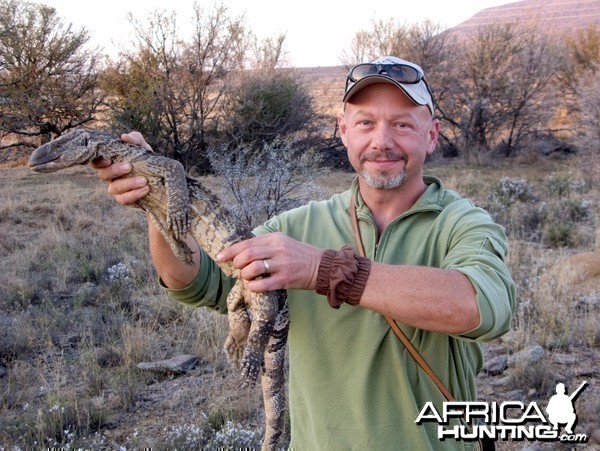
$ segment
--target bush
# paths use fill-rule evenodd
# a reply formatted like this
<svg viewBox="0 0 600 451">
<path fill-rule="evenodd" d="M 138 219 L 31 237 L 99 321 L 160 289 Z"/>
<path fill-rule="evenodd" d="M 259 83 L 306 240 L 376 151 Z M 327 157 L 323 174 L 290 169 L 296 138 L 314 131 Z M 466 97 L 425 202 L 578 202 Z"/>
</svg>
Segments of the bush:
<svg viewBox="0 0 600 451">
<path fill-rule="evenodd" d="M 208 451 L 214 451 L 230 449 L 259 449 L 262 441 L 262 433 L 259 431 L 246 429 L 239 423 L 228 421 L 219 429 L 213 429 L 206 421 L 205 417 L 202 425 L 192 424 L 175 425 L 165 429 L 167 436 L 165 442 L 166 449 L 202 449 Z"/>
<path fill-rule="evenodd" d="M 497 222 L 505 226 L 510 236 L 514 238 L 537 243 L 543 243 L 555 248 L 562 247 L 571 247 L 584 244 L 585 238 L 588 234 L 584 231 L 586 227 L 593 226 L 594 217 L 591 202 L 582 197 L 587 185 L 583 181 L 574 180 L 568 176 L 549 176 L 540 182 L 537 194 L 532 186 L 526 179 L 513 179 L 506 177 L 497 182 L 488 195 L 486 208 Z"/>
<path fill-rule="evenodd" d="M 489 199 L 490 203 L 497 204 L 502 207 L 509 207 L 518 202 L 526 202 L 533 199 L 533 191 L 528 182 L 524 179 L 512 179 L 504 176 L 496 185 L 489 195 Z"/>
<path fill-rule="evenodd" d="M 550 223 L 545 227 L 543 235 L 544 237 L 544 241 L 552 247 L 568 247 L 576 242 L 574 234 L 575 232 L 575 228 L 572 224 L 566 223 Z"/>
<path fill-rule="evenodd" d="M 233 199 L 230 209 L 240 222 L 256 227 L 274 215 L 301 205 L 312 199 L 322 197 L 314 181 L 328 173 L 328 169 L 322 167 L 322 156 L 313 149 L 304 147 L 299 140 L 290 137 L 280 138 L 257 149 L 247 145 L 242 145 L 228 154 L 223 148 L 219 151 L 212 148 L 209 152 L 209 160 L 216 174 L 223 177 Z"/>
</svg>

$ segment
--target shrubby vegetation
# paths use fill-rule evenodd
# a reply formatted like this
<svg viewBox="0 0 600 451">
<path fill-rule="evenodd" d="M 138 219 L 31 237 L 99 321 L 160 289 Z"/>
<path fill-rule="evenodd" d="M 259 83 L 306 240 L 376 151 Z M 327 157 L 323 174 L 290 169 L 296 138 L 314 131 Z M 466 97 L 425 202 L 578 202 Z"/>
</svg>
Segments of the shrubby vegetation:
<svg viewBox="0 0 600 451">
<path fill-rule="evenodd" d="M 194 424 L 185 424 L 181 426 L 172 426 L 168 428 L 167 443 L 166 441 L 165 446 L 170 449 L 201 449 L 209 451 L 216 451 L 226 449 L 260 449 L 262 438 L 260 431 L 246 429 L 239 424 L 228 420 L 223 427 L 216 431 L 210 428 L 208 424 L 203 429 Z"/>
<path fill-rule="evenodd" d="M 119 131 L 138 128 L 158 151 L 206 174 L 210 169 L 206 158 L 209 147 L 251 145 L 257 149 L 276 138 L 302 131 L 306 140 L 330 138 L 318 133 L 323 118 L 300 74 L 285 68 L 285 35 L 258 40 L 241 17 L 232 17 L 224 5 L 208 10 L 196 5 L 193 10 L 194 30 L 191 36 L 178 36 L 177 16 L 158 11 L 145 18 L 130 17 L 133 34 L 133 44 L 116 59 L 100 66 L 97 52 L 88 49 L 89 33 L 65 25 L 55 9 L 16 0 L 0 0 L 0 55 L 3 61 L 0 71 L 0 128 L 3 146 L 39 145 L 39 135 L 45 140 L 83 124 L 109 127 Z M 594 26 L 558 37 L 541 31 L 534 22 L 485 26 L 469 34 L 455 35 L 430 22 L 408 25 L 389 19 L 373 21 L 371 29 L 358 31 L 343 57 L 347 65 L 368 61 L 382 54 L 397 54 L 420 64 L 426 71 L 437 102 L 437 112 L 442 122 L 442 154 L 484 163 L 501 156 L 512 156 L 543 145 L 551 137 L 570 143 L 560 147 L 597 153 L 598 78 L 600 30 Z M 25 33 L 35 28 L 40 33 Z"/>
<path fill-rule="evenodd" d="M 573 180 L 569 177 L 548 176 L 535 188 L 526 179 L 512 179 L 508 177 L 501 178 L 490 191 L 485 206 L 495 219 L 507 228 L 512 238 L 537 243 L 542 243 L 551 247 L 586 247 L 593 246 L 595 241 L 594 231 L 597 225 L 592 202 L 586 195 L 590 187 L 582 180 Z"/>
<path fill-rule="evenodd" d="M 310 200 L 323 198 L 324 195 L 315 183 L 329 172 L 322 164 L 322 155 L 311 148 L 307 148 L 300 141 L 276 139 L 269 143 L 265 143 L 261 149 L 256 149 L 249 145 L 242 145 L 233 149 L 209 149 L 209 160 L 216 174 L 222 177 L 234 201 L 229 205 L 232 212 L 242 223 L 255 227 L 277 214 L 304 204 Z"/>
</svg>

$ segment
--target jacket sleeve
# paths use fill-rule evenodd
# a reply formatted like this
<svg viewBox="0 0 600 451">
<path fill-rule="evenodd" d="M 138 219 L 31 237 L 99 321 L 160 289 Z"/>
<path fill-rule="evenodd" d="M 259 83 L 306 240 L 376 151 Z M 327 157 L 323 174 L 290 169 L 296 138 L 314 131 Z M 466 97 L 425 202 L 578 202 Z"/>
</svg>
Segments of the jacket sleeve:
<svg viewBox="0 0 600 451">
<path fill-rule="evenodd" d="M 474 329 L 457 337 L 465 339 L 481 341 L 488 341 L 498 337 L 510 330 L 512 318 L 516 309 L 516 288 L 505 261 L 508 250 L 508 243 L 503 227 L 493 222 L 488 213 L 481 209 L 473 207 L 453 218 L 449 218 L 454 224 L 448 243 L 448 249 L 443 263 L 443 267 L 460 271 L 468 277 L 475 289 L 480 316 L 480 324 Z"/>
<path fill-rule="evenodd" d="M 226 299 L 229 292 L 235 283 L 235 279 L 230 278 L 224 275 L 216 263 L 200 248 L 201 256 L 201 261 L 200 270 L 192 283 L 186 287 L 181 289 L 174 289 L 166 288 L 160 280 L 159 282 L 173 299 L 191 307 L 206 307 L 214 310 L 220 313 L 227 313 Z"/>
</svg>

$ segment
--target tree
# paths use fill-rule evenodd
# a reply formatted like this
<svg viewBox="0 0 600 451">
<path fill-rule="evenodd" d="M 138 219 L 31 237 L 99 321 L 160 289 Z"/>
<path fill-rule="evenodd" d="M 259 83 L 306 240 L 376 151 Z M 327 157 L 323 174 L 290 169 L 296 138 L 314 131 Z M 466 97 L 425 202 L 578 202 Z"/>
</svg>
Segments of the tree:
<svg viewBox="0 0 600 451">
<path fill-rule="evenodd" d="M 244 65 L 243 52 L 247 33 L 240 18 L 230 19 L 224 6 L 216 6 L 208 13 L 195 5 L 194 14 L 195 33 L 189 42 L 182 41 L 177 34 L 176 16 L 157 11 L 141 24 L 131 18 L 137 41 L 135 50 L 122 55 L 122 60 L 108 69 L 104 77 L 103 85 L 110 94 L 113 126 L 120 129 L 136 128 L 146 135 L 151 145 L 159 151 L 182 162 L 187 166 L 194 163 L 205 169 L 206 163 L 204 156 L 208 137 L 216 130 L 217 118 L 215 110 L 227 86 L 226 81 L 232 71 L 238 70 Z"/>
<path fill-rule="evenodd" d="M 343 53 L 344 63 L 349 66 L 370 61 L 384 55 L 393 55 L 419 64 L 426 73 L 431 69 L 437 70 L 441 64 L 448 60 L 447 56 L 449 35 L 443 33 L 440 25 L 428 20 L 419 23 L 409 24 L 402 24 L 393 19 L 381 19 L 372 21 L 371 30 L 363 30 L 356 33 L 352 41 L 350 51 Z"/>
<path fill-rule="evenodd" d="M 591 25 L 584 29 L 578 30 L 565 36 L 565 50 L 566 56 L 559 67 L 558 77 L 568 103 L 570 107 L 577 110 L 580 105 L 581 87 L 581 81 L 594 77 L 600 69 L 600 27 L 597 25 Z"/>
<path fill-rule="evenodd" d="M 350 53 L 345 55 L 347 64 L 365 62 L 385 54 L 395 55 L 418 64 L 424 69 L 428 83 L 433 91 L 437 114 L 444 124 L 440 137 L 446 155 L 464 154 L 467 159 L 476 158 L 479 152 L 486 153 L 491 149 L 501 148 L 506 156 L 513 154 L 526 136 L 540 129 L 546 129 L 557 109 L 558 98 L 552 88 L 556 78 L 557 68 L 561 66 L 561 56 L 548 33 L 541 33 L 534 24 L 499 24 L 481 27 L 472 35 L 458 35 L 449 31 L 442 31 L 440 26 L 428 21 L 411 25 L 397 23 L 394 19 L 374 21 L 371 31 L 358 31 L 353 41 Z"/>
<path fill-rule="evenodd" d="M 221 109 L 222 131 L 225 141 L 231 144 L 235 147 L 244 144 L 260 149 L 263 144 L 272 142 L 279 137 L 302 131 L 306 137 L 311 135 L 311 124 L 316 115 L 313 101 L 308 88 L 292 70 L 272 68 L 250 70 L 239 73 L 237 79 L 231 82 L 230 87 L 225 96 Z"/>
<path fill-rule="evenodd" d="M 67 25 L 58 17 L 54 8 L 13 0 L 0 0 L 0 138 L 13 134 L 19 136 L 21 140 L 2 146 L 29 145 L 35 146 L 41 143 L 30 143 L 27 137 L 41 136 L 41 141 L 46 142 L 54 135 L 59 135 L 71 128 L 76 127 L 94 120 L 101 104 L 102 95 L 97 88 L 98 53 L 84 49 L 89 39 L 86 29 L 73 30 L 71 24 Z"/>
<path fill-rule="evenodd" d="M 600 130 L 598 126 L 600 119 L 600 82 L 597 75 L 588 74 L 585 79 L 581 81 L 580 91 L 581 95 L 579 98 L 581 103 L 580 107 L 581 113 L 581 135 L 578 136 L 577 143 L 580 150 L 581 158 L 581 162 L 584 167 L 583 172 L 589 180 L 592 186 L 597 186 L 600 181 Z"/>
<path fill-rule="evenodd" d="M 580 161 L 585 169 L 583 173 L 592 185 L 597 185 L 600 181 L 600 130 L 598 126 L 600 119 L 600 83 L 598 75 L 600 68 L 600 26 L 591 26 L 586 29 L 579 31 L 567 38 L 568 52 L 566 63 L 561 71 L 561 80 L 575 108 L 577 115 L 570 115 L 578 126 L 573 128 L 577 132 L 576 141 L 580 155 Z"/>
<path fill-rule="evenodd" d="M 139 51 L 134 60 L 116 62 L 103 71 L 100 79 L 100 85 L 108 93 L 107 102 L 110 113 L 110 121 L 113 128 L 120 131 L 138 130 L 143 133 L 152 146 L 158 150 L 163 148 L 163 143 L 157 138 L 161 136 L 161 123 L 164 109 L 159 93 L 164 82 L 161 72 L 157 70 L 159 63 L 157 55 L 145 49 Z"/>
<path fill-rule="evenodd" d="M 451 76 L 447 83 L 452 87 L 438 104 L 442 119 L 450 126 L 450 132 L 444 137 L 463 153 L 467 159 L 475 159 L 479 152 L 485 152 L 501 146 L 507 156 L 512 154 L 524 137 L 536 130 L 545 130 L 556 111 L 556 104 L 549 88 L 556 74 L 556 61 L 557 55 L 548 35 L 537 31 L 535 27 L 516 24 L 499 24 L 482 27 L 472 37 L 458 41 L 454 56 L 453 65 L 448 67 L 448 72 Z"/>
<path fill-rule="evenodd" d="M 277 136 L 308 129 L 308 124 L 314 111 L 308 90 L 292 72 L 279 68 L 285 57 L 285 35 L 259 40 L 245 28 L 242 18 L 230 18 L 224 6 L 215 6 L 208 14 L 196 5 L 194 22 L 195 28 L 191 39 L 186 40 L 177 35 L 177 16 L 157 11 L 144 22 L 131 21 L 134 26 L 137 43 L 134 50 L 123 54 L 120 62 L 112 65 L 104 74 L 102 84 L 109 94 L 113 127 L 120 130 L 136 129 L 142 132 L 157 151 L 180 161 L 187 167 L 194 165 L 201 173 L 210 170 L 205 151 L 217 141 L 226 140 L 231 148 L 242 142 L 260 148 L 264 142 L 270 142 Z"/>
<path fill-rule="evenodd" d="M 359 30 L 352 40 L 350 50 L 342 52 L 342 59 L 347 66 L 352 66 L 356 64 L 368 62 L 373 60 L 380 56 L 387 55 L 394 55 L 405 59 L 409 59 L 406 53 L 408 36 L 411 25 L 398 23 L 395 19 L 386 19 L 372 20 L 370 30 Z"/>
</svg>

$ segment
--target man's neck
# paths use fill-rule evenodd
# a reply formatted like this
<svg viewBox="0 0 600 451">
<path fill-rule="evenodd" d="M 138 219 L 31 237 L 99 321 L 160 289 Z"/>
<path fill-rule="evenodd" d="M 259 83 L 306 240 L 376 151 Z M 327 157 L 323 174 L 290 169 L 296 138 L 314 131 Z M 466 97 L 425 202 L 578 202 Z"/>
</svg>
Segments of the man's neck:
<svg viewBox="0 0 600 451">
<path fill-rule="evenodd" d="M 411 183 L 406 183 L 395 189 L 376 189 L 372 188 L 365 183 L 363 179 L 359 178 L 359 189 L 364 202 L 369 208 L 377 225 L 379 235 L 393 221 L 411 208 L 426 190 L 427 186 L 421 178 Z"/>
</svg>

